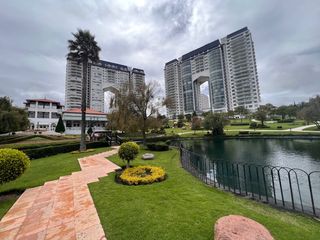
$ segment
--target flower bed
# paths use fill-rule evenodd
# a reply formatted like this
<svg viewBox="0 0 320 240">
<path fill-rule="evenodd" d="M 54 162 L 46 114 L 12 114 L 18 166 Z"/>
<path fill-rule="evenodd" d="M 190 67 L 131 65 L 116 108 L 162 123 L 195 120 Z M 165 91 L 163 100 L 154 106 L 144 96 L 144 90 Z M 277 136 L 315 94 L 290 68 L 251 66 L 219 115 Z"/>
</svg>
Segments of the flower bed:
<svg viewBox="0 0 320 240">
<path fill-rule="evenodd" d="M 123 171 L 119 177 L 119 180 L 123 183 L 129 185 L 133 185 L 150 184 L 156 182 L 160 182 L 166 179 L 166 174 L 163 168 L 159 167 L 151 166 L 138 166 L 136 167 L 128 168 Z"/>
</svg>

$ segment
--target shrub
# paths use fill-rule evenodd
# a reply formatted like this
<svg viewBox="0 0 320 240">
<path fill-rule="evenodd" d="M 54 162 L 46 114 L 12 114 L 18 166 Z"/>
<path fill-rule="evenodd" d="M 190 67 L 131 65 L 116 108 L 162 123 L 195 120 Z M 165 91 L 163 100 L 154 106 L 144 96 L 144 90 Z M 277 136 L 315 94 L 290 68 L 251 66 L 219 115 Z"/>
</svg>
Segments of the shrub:
<svg viewBox="0 0 320 240">
<path fill-rule="evenodd" d="M 278 123 L 292 123 L 296 120 L 294 119 L 282 119 L 284 120 L 279 120 Z"/>
<path fill-rule="evenodd" d="M 239 122 L 233 122 L 235 123 L 230 123 L 231 126 L 246 126 L 250 124 L 247 122 L 241 122 L 243 123 Z"/>
<path fill-rule="evenodd" d="M 152 128 L 151 133 L 156 134 L 166 134 L 165 129 L 161 127 L 160 129 L 153 129 Z"/>
<path fill-rule="evenodd" d="M 250 128 L 257 128 L 258 124 L 256 122 L 251 122 L 250 125 L 249 129 Z"/>
<path fill-rule="evenodd" d="M 121 144 L 121 145 L 119 149 L 119 153 L 118 151 L 119 156 L 122 160 L 127 161 L 127 169 L 130 165 L 130 161 L 134 160 L 138 154 L 139 152 L 139 146 L 134 142 L 128 142 Z"/>
<path fill-rule="evenodd" d="M 5 149 L 0 149 L 0 184 L 15 180 L 17 178 L 22 175 L 29 166 L 30 165 L 30 161 L 27 155 L 24 153 L 18 150 L 14 149 L 4 148 Z"/>
<path fill-rule="evenodd" d="M 159 167 L 151 166 L 137 166 L 139 167 L 128 168 L 123 171 L 119 178 L 122 183 L 129 185 L 150 184 L 155 182 L 159 182 L 165 180 L 166 176 L 166 174 L 163 168 Z"/>
<path fill-rule="evenodd" d="M 155 142 L 153 143 L 146 143 L 147 148 L 152 151 L 165 151 L 169 150 L 169 145 L 167 143 L 163 142 Z"/>
<path fill-rule="evenodd" d="M 270 128 L 270 127 L 266 125 L 259 124 L 258 123 L 257 128 Z"/>
<path fill-rule="evenodd" d="M 79 150 L 79 143 L 77 142 L 75 143 L 56 144 L 54 145 L 46 145 L 38 147 L 33 146 L 29 148 L 22 148 L 21 150 L 26 154 L 27 154 L 30 159 L 34 159 L 55 155 L 61 153 L 65 153 L 73 151 Z M 106 142 L 90 142 L 92 143 L 87 143 L 87 148 L 94 148 L 105 147 L 107 146 Z"/>
<path fill-rule="evenodd" d="M 277 129 L 282 129 L 282 126 L 277 126 Z"/>
<path fill-rule="evenodd" d="M 249 134 L 249 131 L 239 131 L 239 134 Z"/>
</svg>

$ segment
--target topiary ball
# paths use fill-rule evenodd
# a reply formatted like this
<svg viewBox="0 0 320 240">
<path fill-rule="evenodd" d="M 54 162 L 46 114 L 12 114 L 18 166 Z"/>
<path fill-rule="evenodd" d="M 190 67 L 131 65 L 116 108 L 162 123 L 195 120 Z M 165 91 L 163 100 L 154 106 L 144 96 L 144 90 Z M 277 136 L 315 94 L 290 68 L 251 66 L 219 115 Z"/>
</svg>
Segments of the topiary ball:
<svg viewBox="0 0 320 240">
<path fill-rule="evenodd" d="M 139 145 L 134 142 L 127 142 L 122 144 L 121 145 L 118 152 L 119 156 L 122 160 L 126 160 L 129 161 L 135 159 L 139 152 Z"/>
<path fill-rule="evenodd" d="M 3 148 L 5 149 L 0 149 L 0 184 L 15 180 L 16 179 L 24 173 L 26 169 L 30 166 L 30 161 L 27 155 L 21 151 L 15 149 Z"/>
</svg>

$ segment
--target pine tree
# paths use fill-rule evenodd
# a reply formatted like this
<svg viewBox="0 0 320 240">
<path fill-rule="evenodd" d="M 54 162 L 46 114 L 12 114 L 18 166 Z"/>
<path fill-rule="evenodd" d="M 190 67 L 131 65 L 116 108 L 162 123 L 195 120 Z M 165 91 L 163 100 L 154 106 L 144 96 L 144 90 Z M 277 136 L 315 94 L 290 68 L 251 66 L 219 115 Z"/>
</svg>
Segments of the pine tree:
<svg viewBox="0 0 320 240">
<path fill-rule="evenodd" d="M 65 127 L 62 120 L 62 118 L 60 115 L 58 123 L 55 129 L 55 132 L 62 133 L 66 132 L 65 131 Z"/>
</svg>

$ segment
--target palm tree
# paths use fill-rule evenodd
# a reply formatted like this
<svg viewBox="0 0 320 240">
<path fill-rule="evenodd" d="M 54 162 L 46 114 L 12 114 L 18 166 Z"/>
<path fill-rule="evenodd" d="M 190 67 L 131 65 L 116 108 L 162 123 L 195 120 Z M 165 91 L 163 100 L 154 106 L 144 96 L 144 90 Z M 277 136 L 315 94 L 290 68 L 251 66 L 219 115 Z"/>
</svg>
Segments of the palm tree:
<svg viewBox="0 0 320 240">
<path fill-rule="evenodd" d="M 90 31 L 78 29 L 78 32 L 72 34 L 75 39 L 73 40 L 68 40 L 68 44 L 69 52 L 67 55 L 68 58 L 77 61 L 78 64 L 82 63 L 82 92 L 81 115 L 81 132 L 80 151 L 85 151 L 86 149 L 85 141 L 86 115 L 86 101 L 87 79 L 87 69 L 89 61 L 94 62 L 99 62 L 99 54 L 100 48 L 95 40 L 95 36 L 91 35 Z"/>
</svg>

